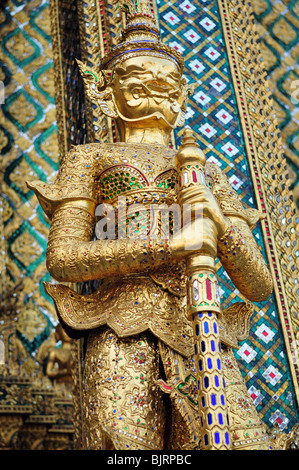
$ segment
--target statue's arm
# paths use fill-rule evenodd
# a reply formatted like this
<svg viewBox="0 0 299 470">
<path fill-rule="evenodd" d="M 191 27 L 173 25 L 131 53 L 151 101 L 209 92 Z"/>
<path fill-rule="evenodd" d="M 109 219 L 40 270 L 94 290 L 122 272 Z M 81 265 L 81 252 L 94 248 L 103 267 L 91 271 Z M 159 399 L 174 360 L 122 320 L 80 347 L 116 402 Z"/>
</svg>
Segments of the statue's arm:
<svg viewBox="0 0 299 470">
<path fill-rule="evenodd" d="M 247 299 L 257 302 L 266 300 L 271 295 L 273 288 L 273 282 L 268 268 L 261 251 L 255 240 L 251 230 L 247 222 L 243 219 L 236 216 L 229 216 L 230 223 L 226 232 L 218 241 L 218 256 L 222 264 L 235 286 Z"/>
<path fill-rule="evenodd" d="M 157 267 L 170 262 L 170 247 L 167 240 L 134 239 L 100 240 L 92 240 L 95 219 L 94 215 L 95 209 L 95 203 L 88 200 L 76 200 L 62 203 L 55 211 L 52 218 L 47 247 L 47 268 L 53 278 L 59 281 L 68 282 L 74 282 L 105 278 L 140 272 L 147 272 Z"/>
<path fill-rule="evenodd" d="M 49 234 L 46 258 L 47 268 L 54 279 L 64 282 L 78 282 L 141 272 L 146 272 L 170 262 L 170 247 L 167 240 L 133 239 L 103 240 L 93 240 L 95 217 L 95 211 L 100 199 L 100 191 L 97 177 L 100 173 L 101 155 L 89 146 L 74 146 L 64 156 L 53 184 L 47 184 L 41 181 L 27 182 L 28 187 L 34 191 L 45 213 L 51 221 Z"/>
<path fill-rule="evenodd" d="M 257 210 L 249 207 L 245 207 L 238 194 L 232 187 L 226 176 L 217 165 L 207 163 L 207 177 L 212 186 L 212 191 L 223 213 L 227 220 L 227 228 L 218 241 L 217 252 L 219 258 L 224 268 L 238 290 L 249 300 L 258 302 L 266 300 L 271 294 L 273 289 L 273 282 L 270 273 L 259 246 L 256 242 L 252 232 L 258 221 L 262 219 L 263 215 Z"/>
<path fill-rule="evenodd" d="M 267 299 L 271 295 L 273 288 L 273 283 L 270 273 L 259 246 L 256 242 L 252 232 L 258 221 L 262 219 L 263 215 L 258 210 L 245 206 L 237 193 L 232 187 L 227 177 L 218 166 L 208 162 L 206 167 L 207 173 L 206 175 L 208 184 L 212 187 L 213 194 L 226 220 L 226 227 L 219 237 L 217 247 L 217 254 L 224 268 L 238 290 L 249 300 L 256 302 L 260 302 Z"/>
</svg>

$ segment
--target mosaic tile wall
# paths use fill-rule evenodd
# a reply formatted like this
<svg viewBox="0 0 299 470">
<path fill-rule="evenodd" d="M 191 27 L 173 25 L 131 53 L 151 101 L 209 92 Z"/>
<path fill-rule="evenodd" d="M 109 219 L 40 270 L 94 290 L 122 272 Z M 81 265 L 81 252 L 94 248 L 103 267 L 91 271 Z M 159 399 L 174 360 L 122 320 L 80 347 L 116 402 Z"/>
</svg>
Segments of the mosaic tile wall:
<svg viewBox="0 0 299 470">
<path fill-rule="evenodd" d="M 299 0 L 252 0 L 259 34 L 261 38 L 261 45 L 265 68 L 274 97 L 274 102 L 284 144 L 284 150 L 288 161 L 296 200 L 299 208 L 299 89 L 299 66 L 298 62 L 299 52 Z"/>
<path fill-rule="evenodd" d="M 33 192 L 28 190 L 24 181 L 38 179 L 49 182 L 58 168 L 58 149 L 53 74 L 50 22 L 48 1 L 42 0 L 9 0 L 0 9 L 0 80 L 4 81 L 5 100 L 0 109 L 0 145 L 2 177 L 1 199 L 3 206 L 3 219 L 6 244 L 6 275 L 14 283 L 23 282 L 24 308 L 18 312 L 17 325 L 18 338 L 22 344 L 22 350 L 26 351 L 23 368 L 29 372 L 34 373 L 43 368 L 38 359 L 38 350 L 50 335 L 56 322 L 56 315 L 51 299 L 45 294 L 42 282 L 51 279 L 45 267 L 45 253 L 49 226 Z"/>
<path fill-rule="evenodd" d="M 181 2 L 174 0 L 169 1 L 157 0 L 162 37 L 165 42 L 177 48 L 184 56 L 188 80 L 197 84 L 195 92 L 191 99 L 187 113 L 187 124 L 195 130 L 200 146 L 206 153 L 209 160 L 218 164 L 227 175 L 231 183 L 245 203 L 255 207 L 255 200 L 241 131 L 238 118 L 238 113 L 227 60 L 220 23 L 218 5 L 215 0 L 185 0 Z M 276 421 L 282 430 L 289 431 L 298 420 L 293 390 L 277 312 L 274 298 L 272 296 L 267 302 L 256 304 L 249 338 L 242 343 L 236 355 L 251 395 L 264 422 L 271 427 Z M 218 271 L 222 288 L 222 299 L 224 307 L 230 303 L 244 300 L 232 284 L 221 266 Z M 260 226 L 254 232 L 256 240 L 265 254 Z M 176 139 L 179 144 L 182 130 L 176 133 Z"/>
</svg>

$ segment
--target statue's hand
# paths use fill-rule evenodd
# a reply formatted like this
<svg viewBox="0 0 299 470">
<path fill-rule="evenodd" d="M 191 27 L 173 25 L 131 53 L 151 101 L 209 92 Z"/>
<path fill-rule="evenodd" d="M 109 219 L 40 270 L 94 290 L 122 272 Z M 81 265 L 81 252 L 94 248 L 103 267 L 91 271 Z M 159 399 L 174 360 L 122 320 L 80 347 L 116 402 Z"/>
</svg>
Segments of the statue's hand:
<svg viewBox="0 0 299 470">
<path fill-rule="evenodd" d="M 175 258 L 182 259 L 191 255 L 200 253 L 208 255 L 215 258 L 217 254 L 217 234 L 215 229 L 215 225 L 208 217 L 200 220 L 194 220 L 183 227 L 179 236 L 174 237 L 170 242 L 171 244 L 171 248 Z"/>
<path fill-rule="evenodd" d="M 217 232 L 217 237 L 220 238 L 224 233 L 229 225 L 229 221 L 227 217 L 225 217 L 217 201 L 209 187 L 203 185 L 199 185 L 193 187 L 189 194 L 190 194 L 188 198 L 187 203 L 193 206 L 198 205 L 202 207 L 203 215 L 204 219 L 207 218 L 214 222 Z"/>
<path fill-rule="evenodd" d="M 229 225 L 229 221 L 224 215 L 218 203 L 210 189 L 205 186 L 196 186 L 189 190 L 189 197 L 186 203 L 192 206 L 202 208 L 202 219 L 193 220 L 184 226 L 179 237 L 173 240 L 173 246 L 174 252 L 180 257 L 189 256 L 192 252 L 197 253 L 205 253 L 215 258 L 217 255 L 217 241 L 224 233 Z"/>
</svg>

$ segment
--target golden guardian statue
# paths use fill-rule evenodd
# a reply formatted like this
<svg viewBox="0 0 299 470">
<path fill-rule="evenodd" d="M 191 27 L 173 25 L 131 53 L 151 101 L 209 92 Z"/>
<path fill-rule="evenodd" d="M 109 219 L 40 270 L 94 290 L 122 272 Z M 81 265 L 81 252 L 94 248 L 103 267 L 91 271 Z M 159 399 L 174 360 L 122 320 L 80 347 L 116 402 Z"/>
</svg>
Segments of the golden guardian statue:
<svg viewBox="0 0 299 470">
<path fill-rule="evenodd" d="M 62 161 L 54 184 L 33 181 L 27 185 L 34 190 L 51 223 L 47 251 L 47 265 L 50 275 L 62 284 L 45 284 L 46 290 L 55 303 L 61 324 L 70 337 L 85 336 L 85 350 L 82 401 L 82 438 L 85 449 L 147 450 L 180 449 L 266 449 L 283 446 L 283 438 L 272 439 L 257 415 L 232 351 L 247 334 L 253 301 L 265 301 L 272 293 L 272 281 L 265 262 L 252 234 L 252 230 L 262 215 L 257 210 L 245 208 L 219 168 L 206 161 L 190 130 L 186 129 L 181 148 L 177 151 L 169 146 L 171 130 L 183 125 L 188 96 L 193 91 L 183 76 L 184 61 L 178 52 L 160 41 L 159 31 L 147 5 L 142 1 L 128 7 L 127 22 L 119 42 L 103 59 L 99 68 L 91 68 L 78 61 L 89 99 L 118 124 L 120 142 L 79 145 L 71 148 Z M 221 310 L 215 265 L 218 258 L 236 287 L 249 300 Z M 63 284 L 96 281 L 97 287 L 91 294 L 83 295 Z M 194 207 L 201 207 L 200 216 L 194 217 Z"/>
</svg>

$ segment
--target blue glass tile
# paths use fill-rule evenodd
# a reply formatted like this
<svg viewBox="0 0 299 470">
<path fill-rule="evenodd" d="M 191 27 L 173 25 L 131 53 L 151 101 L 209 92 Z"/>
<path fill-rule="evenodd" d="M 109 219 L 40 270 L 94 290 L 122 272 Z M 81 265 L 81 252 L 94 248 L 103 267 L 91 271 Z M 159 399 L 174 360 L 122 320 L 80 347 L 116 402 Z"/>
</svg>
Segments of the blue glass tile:
<svg viewBox="0 0 299 470">
<path fill-rule="evenodd" d="M 204 377 L 204 385 L 206 389 L 209 387 L 209 378 L 208 377 Z"/>
</svg>

